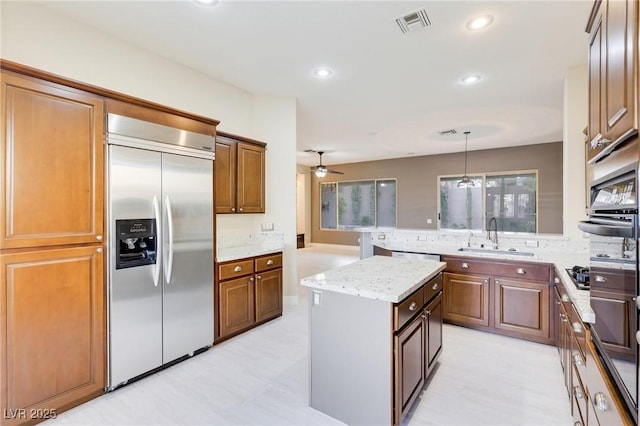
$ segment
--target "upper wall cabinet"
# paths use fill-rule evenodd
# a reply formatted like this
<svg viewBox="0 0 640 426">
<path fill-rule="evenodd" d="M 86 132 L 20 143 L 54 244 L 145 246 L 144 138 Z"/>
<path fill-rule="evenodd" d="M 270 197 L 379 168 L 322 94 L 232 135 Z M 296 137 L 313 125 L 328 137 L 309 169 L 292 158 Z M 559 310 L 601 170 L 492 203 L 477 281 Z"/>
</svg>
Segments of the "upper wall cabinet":
<svg viewBox="0 0 640 426">
<path fill-rule="evenodd" d="M 104 234 L 103 225 L 103 99 L 99 96 L 46 81 L 2 71 L 0 116 L 3 120 L 0 142 L 3 171 L 0 175 L 0 191 L 3 207 L 0 211 L 0 248 L 12 248 L 101 242 Z"/>
<path fill-rule="evenodd" d="M 634 0 L 596 0 L 587 27 L 589 34 L 589 143 L 588 158 L 589 162 L 598 161 L 615 149 L 618 145 L 637 133 L 638 121 L 636 108 L 637 84 L 634 77 L 637 70 L 637 52 L 635 48 L 638 35 L 638 3 Z"/>
<path fill-rule="evenodd" d="M 265 143 L 222 132 L 218 132 L 216 138 L 216 159 L 214 164 L 215 174 L 215 201 L 216 213 L 265 213 Z"/>
</svg>

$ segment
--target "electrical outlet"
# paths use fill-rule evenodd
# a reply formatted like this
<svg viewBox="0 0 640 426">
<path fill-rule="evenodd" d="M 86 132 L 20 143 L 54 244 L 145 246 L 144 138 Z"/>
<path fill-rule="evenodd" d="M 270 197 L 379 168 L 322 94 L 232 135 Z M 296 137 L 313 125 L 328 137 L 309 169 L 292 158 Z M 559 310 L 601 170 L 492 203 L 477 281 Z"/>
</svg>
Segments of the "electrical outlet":
<svg viewBox="0 0 640 426">
<path fill-rule="evenodd" d="M 378 237 L 379 240 L 385 240 L 385 234 L 379 234 Z"/>
<path fill-rule="evenodd" d="M 313 290 L 313 305 L 320 305 L 321 303 L 321 291 L 315 290 Z"/>
<path fill-rule="evenodd" d="M 427 224 L 432 224 L 432 219 L 430 218 L 427 219 Z"/>
<path fill-rule="evenodd" d="M 417 240 L 420 241 L 427 241 L 427 235 L 423 235 L 419 234 L 417 236 Z"/>
<path fill-rule="evenodd" d="M 538 247 L 539 245 L 537 240 L 527 240 L 525 244 L 527 248 L 528 247 Z"/>
</svg>

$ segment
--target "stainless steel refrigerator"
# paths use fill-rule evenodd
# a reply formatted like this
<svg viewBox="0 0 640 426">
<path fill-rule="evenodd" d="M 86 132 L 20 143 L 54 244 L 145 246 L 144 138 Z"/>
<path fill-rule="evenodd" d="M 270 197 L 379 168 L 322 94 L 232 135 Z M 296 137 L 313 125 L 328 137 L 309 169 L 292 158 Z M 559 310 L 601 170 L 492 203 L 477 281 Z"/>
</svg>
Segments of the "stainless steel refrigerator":
<svg viewBox="0 0 640 426">
<path fill-rule="evenodd" d="M 109 335 L 109 390 L 113 389 L 142 374 L 213 344 L 213 237 L 213 165 L 215 141 L 212 137 L 117 115 L 108 114 L 108 179 L 109 267 L 108 271 Z"/>
</svg>

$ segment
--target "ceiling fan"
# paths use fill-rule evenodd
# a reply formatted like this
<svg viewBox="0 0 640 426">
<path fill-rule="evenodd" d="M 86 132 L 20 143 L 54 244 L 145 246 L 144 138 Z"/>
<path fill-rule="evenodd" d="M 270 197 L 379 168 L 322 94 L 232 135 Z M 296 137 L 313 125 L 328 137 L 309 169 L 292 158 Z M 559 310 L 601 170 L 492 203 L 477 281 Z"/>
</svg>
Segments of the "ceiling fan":
<svg viewBox="0 0 640 426">
<path fill-rule="evenodd" d="M 315 175 L 320 178 L 326 176 L 327 173 L 338 174 L 343 174 L 345 173 L 335 170 L 328 169 L 328 168 L 322 164 L 322 156 L 324 153 L 324 151 L 316 151 L 308 148 L 305 152 L 311 152 L 319 154 L 319 166 L 311 167 L 311 171 L 314 171 Z"/>
</svg>

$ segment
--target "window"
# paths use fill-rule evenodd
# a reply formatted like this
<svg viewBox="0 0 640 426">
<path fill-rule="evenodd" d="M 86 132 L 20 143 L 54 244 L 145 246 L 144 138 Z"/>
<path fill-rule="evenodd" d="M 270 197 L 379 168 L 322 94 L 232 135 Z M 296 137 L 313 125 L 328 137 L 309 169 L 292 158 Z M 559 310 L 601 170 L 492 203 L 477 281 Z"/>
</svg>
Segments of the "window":
<svg viewBox="0 0 640 426">
<path fill-rule="evenodd" d="M 526 171 L 488 174 L 480 174 L 470 177 L 475 186 L 458 188 L 461 176 L 439 177 L 439 191 L 440 229 L 486 230 L 489 219 L 496 217 L 499 231 L 533 233 L 537 232 L 537 171 Z"/>
<path fill-rule="evenodd" d="M 352 181 L 320 184 L 321 210 L 321 229 L 335 229 L 346 230 L 359 227 L 377 226 L 396 227 L 396 179 L 390 179 L 380 180 Z"/>
</svg>

